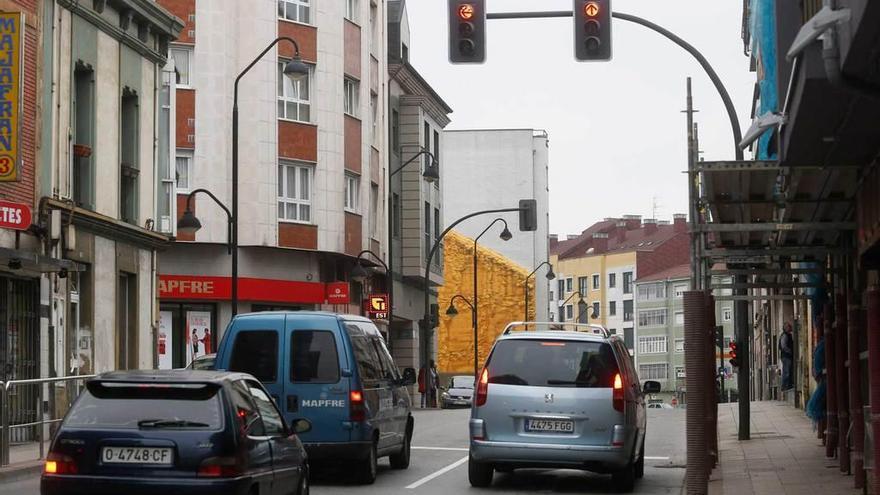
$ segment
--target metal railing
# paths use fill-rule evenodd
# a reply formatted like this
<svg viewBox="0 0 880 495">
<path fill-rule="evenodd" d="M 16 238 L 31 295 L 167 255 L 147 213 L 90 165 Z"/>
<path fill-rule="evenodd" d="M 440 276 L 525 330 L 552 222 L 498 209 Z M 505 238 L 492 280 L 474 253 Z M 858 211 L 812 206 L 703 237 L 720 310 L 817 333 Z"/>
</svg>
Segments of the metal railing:
<svg viewBox="0 0 880 495">
<path fill-rule="evenodd" d="M 51 412 L 44 411 L 44 385 L 58 383 L 75 382 L 92 378 L 97 375 L 77 375 L 64 377 L 0 381 L 0 466 L 7 466 L 10 462 L 10 433 L 12 429 L 21 428 L 36 428 L 36 440 L 39 444 L 40 459 L 45 458 L 45 425 L 61 422 L 64 418 L 53 418 Z M 36 405 L 37 416 L 39 420 L 26 423 L 10 424 L 10 411 L 9 390 L 17 386 L 38 386 L 38 401 Z M 78 394 L 79 388 L 76 393 L 71 400 Z"/>
</svg>

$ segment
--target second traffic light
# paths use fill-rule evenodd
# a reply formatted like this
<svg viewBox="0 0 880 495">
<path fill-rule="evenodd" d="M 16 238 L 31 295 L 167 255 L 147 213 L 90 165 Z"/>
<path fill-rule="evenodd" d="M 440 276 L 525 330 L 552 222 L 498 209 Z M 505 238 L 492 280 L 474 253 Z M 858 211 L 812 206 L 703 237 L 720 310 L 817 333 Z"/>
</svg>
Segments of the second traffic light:
<svg viewBox="0 0 880 495">
<path fill-rule="evenodd" d="M 611 0 L 574 0 L 574 48 L 576 61 L 609 61 L 612 57 L 612 40 L 611 23 L 612 17 Z"/>
<path fill-rule="evenodd" d="M 537 213 L 537 202 L 533 199 L 523 199 L 519 201 L 519 230 L 525 232 L 536 231 L 538 226 L 537 224 L 538 220 Z"/>
<path fill-rule="evenodd" d="M 486 15 L 485 0 L 448 0 L 449 12 L 449 58 L 452 63 L 484 63 L 486 56 Z"/>
<path fill-rule="evenodd" d="M 735 341 L 730 343 L 729 357 L 729 361 L 730 365 L 734 368 L 739 368 L 739 361 L 737 353 L 738 345 Z"/>
</svg>

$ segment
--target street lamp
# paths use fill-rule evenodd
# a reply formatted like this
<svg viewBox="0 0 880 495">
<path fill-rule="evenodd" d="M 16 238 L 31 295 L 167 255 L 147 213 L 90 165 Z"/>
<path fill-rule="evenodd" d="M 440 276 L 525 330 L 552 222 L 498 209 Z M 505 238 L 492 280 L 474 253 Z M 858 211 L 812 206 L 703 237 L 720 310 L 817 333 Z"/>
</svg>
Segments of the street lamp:
<svg viewBox="0 0 880 495">
<path fill-rule="evenodd" d="M 553 270 L 552 266 L 549 261 L 545 261 L 540 264 L 525 278 L 524 282 L 525 302 L 525 306 L 524 321 L 529 321 L 529 307 L 530 303 L 529 288 L 528 282 L 531 277 L 542 267 L 546 265 L 548 267 L 548 271 L 545 276 L 548 281 L 555 279 L 555 274 Z"/>
<path fill-rule="evenodd" d="M 199 193 L 203 193 L 209 196 L 216 204 L 222 208 L 227 215 L 228 219 L 228 237 L 227 246 L 228 254 L 233 255 L 233 261 L 231 279 L 232 288 L 231 299 L 231 303 L 233 315 L 237 314 L 237 305 L 238 301 L 236 288 L 238 284 L 237 259 L 237 237 L 233 235 L 234 229 L 234 216 L 226 206 L 212 193 L 208 189 L 199 188 L 190 192 L 187 197 L 185 211 L 178 221 L 177 226 L 178 233 L 193 235 L 203 226 L 192 210 L 192 201 L 195 195 Z"/>
<path fill-rule="evenodd" d="M 472 322 L 474 342 L 474 357 L 473 355 L 475 378 L 479 370 L 478 369 L 478 240 L 485 234 L 498 222 L 503 223 L 504 227 L 499 237 L 504 241 L 508 241 L 512 238 L 512 234 L 505 219 L 498 217 L 491 222 L 479 235 L 475 237 L 473 245 L 473 301 Z"/>
<path fill-rule="evenodd" d="M 577 292 L 573 292 L 569 297 L 564 300 L 560 306 L 558 306 L 562 308 L 562 319 L 559 321 L 564 321 L 565 316 L 564 315 L 564 310 L 567 303 L 572 300 L 575 295 L 577 295 L 579 299 L 578 301 L 578 305 L 585 304 L 585 302 L 583 299 L 582 295 L 579 291 Z"/>
<path fill-rule="evenodd" d="M 233 301 L 232 310 L 233 318 L 237 313 L 237 294 L 238 288 L 236 283 L 238 276 L 238 231 L 238 141 L 239 127 L 238 92 L 239 82 L 248 71 L 280 41 L 287 41 L 294 46 L 294 57 L 286 63 L 283 72 L 294 84 L 307 78 L 309 74 L 309 67 L 302 61 L 298 45 L 295 40 L 289 37 L 279 37 L 274 40 L 234 79 L 234 96 L 232 120 L 232 211 L 231 216 L 232 274 L 233 281 L 232 290 L 232 297 Z"/>
<path fill-rule="evenodd" d="M 450 301 L 449 305 L 446 311 L 446 316 L 454 317 L 460 314 L 454 304 L 456 299 L 460 299 L 467 306 L 473 311 L 475 306 L 466 298 L 460 294 L 456 294 Z"/>
<path fill-rule="evenodd" d="M 392 283 L 390 271 L 387 264 L 375 253 L 370 250 L 363 250 L 358 254 L 355 265 L 350 274 L 350 278 L 354 281 L 362 283 L 367 279 L 369 275 L 363 266 L 362 261 L 365 255 L 370 255 L 382 265 L 386 273 L 386 290 L 389 290 L 390 284 Z M 389 346 L 391 341 L 390 334 L 390 325 L 392 318 L 393 305 L 390 293 L 389 292 L 388 308 L 389 338 L 388 340 Z"/>
</svg>

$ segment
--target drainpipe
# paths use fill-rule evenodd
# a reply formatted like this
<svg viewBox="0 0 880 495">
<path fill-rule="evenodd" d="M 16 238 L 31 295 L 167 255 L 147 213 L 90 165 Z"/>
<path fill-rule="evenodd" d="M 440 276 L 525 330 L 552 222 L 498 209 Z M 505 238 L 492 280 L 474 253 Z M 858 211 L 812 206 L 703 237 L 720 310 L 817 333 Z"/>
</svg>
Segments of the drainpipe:
<svg viewBox="0 0 880 495">
<path fill-rule="evenodd" d="M 867 290 L 867 301 L 868 361 L 870 386 L 869 390 L 872 434 L 875 441 L 880 437 L 880 292 L 875 286 Z M 870 493 L 880 493 L 880 455 L 875 454 L 873 461 L 873 473 Z"/>
<path fill-rule="evenodd" d="M 847 379 L 848 375 L 845 366 L 845 361 L 848 353 L 847 340 L 847 331 L 848 327 L 846 305 L 846 294 L 842 291 L 836 296 L 836 322 L 835 337 L 836 343 L 835 347 L 836 355 L 835 371 L 837 388 L 838 428 L 839 435 L 838 446 L 838 452 L 839 468 L 842 473 L 848 474 L 851 468 L 848 444 L 847 440 L 849 429 L 849 399 Z M 841 281 L 844 280 L 842 276 L 837 278 Z"/>
</svg>

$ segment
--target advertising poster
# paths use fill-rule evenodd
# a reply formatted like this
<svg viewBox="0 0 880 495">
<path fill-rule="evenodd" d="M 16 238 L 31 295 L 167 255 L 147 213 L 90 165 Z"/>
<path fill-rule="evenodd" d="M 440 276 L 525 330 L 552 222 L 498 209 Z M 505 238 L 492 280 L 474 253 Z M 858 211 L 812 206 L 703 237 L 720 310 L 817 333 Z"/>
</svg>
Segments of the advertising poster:
<svg viewBox="0 0 880 495">
<path fill-rule="evenodd" d="M 172 351 L 173 347 L 173 334 L 172 329 L 173 313 L 170 311 L 161 311 L 160 316 L 157 347 L 158 363 L 159 369 L 173 369 Z"/>
<path fill-rule="evenodd" d="M 186 330 L 185 334 L 187 343 L 186 347 L 187 357 L 186 361 L 187 365 L 195 358 L 214 352 L 213 345 L 213 335 L 211 335 L 211 313 L 204 311 L 188 311 L 186 315 Z"/>
</svg>

